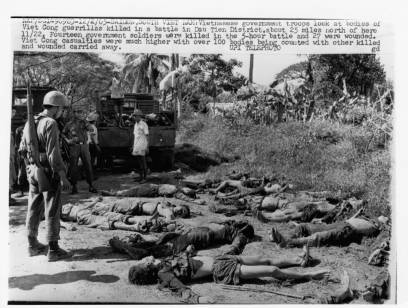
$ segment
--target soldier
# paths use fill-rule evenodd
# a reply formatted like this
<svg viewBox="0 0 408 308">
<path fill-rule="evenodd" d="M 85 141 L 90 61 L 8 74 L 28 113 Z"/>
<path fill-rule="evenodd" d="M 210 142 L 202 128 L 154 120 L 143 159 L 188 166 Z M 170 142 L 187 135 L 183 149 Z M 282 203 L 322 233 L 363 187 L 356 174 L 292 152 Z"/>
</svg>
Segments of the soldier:
<svg viewBox="0 0 408 308">
<path fill-rule="evenodd" d="M 13 205 L 17 202 L 16 201 L 15 199 L 11 197 L 11 195 L 13 191 L 13 187 L 17 178 L 16 170 L 15 165 L 16 155 L 14 139 L 13 132 L 11 132 L 10 137 L 10 148 L 9 175 L 9 205 Z M 12 117 L 13 119 L 16 113 L 16 112 L 15 108 L 13 108 L 12 111 Z"/>
<path fill-rule="evenodd" d="M 92 129 L 84 119 L 84 112 L 78 109 L 74 111 L 74 118 L 65 125 L 63 132 L 69 145 L 69 174 L 72 187 L 71 193 L 74 194 L 78 193 L 77 184 L 79 175 L 78 164 L 80 157 L 85 169 L 86 179 L 89 186 L 89 192 L 94 193 L 98 192 L 93 185 L 93 174 L 89 149 L 87 131 Z"/>
<path fill-rule="evenodd" d="M 24 191 L 28 186 L 27 178 L 26 167 L 24 159 L 24 156 L 22 155 L 17 151 L 17 155 L 16 156 L 18 169 L 17 172 L 17 182 L 18 190 L 19 190 L 18 194 L 13 196 L 22 197 L 24 196 Z M 22 137 L 24 129 L 24 125 L 17 127 L 15 134 L 15 146 L 18 150 Z"/>
<path fill-rule="evenodd" d="M 37 239 L 39 225 L 42 215 L 43 209 L 45 209 L 45 218 L 47 229 L 47 239 L 49 244 L 48 257 L 49 262 L 57 261 L 71 256 L 72 254 L 60 248 L 58 244 L 60 228 L 61 194 L 61 189 L 66 190 L 70 190 L 70 185 L 67 179 L 65 169 L 61 155 L 59 143 L 59 132 L 56 120 L 61 116 L 63 108 L 67 105 L 67 99 L 61 92 L 55 91 L 51 91 L 45 95 L 43 102 L 44 111 L 34 118 L 35 122 L 39 148 L 39 159 L 50 185 L 47 191 L 40 192 L 38 179 L 33 172 L 28 172 L 29 187 L 29 191 L 27 217 L 28 241 L 29 245 L 28 250 L 30 256 L 34 256 L 42 254 L 46 252 L 46 246 L 40 243 Z M 28 159 L 29 141 L 29 125 L 27 123 L 24 129 L 22 139 L 20 146 L 20 150 Z"/>
</svg>

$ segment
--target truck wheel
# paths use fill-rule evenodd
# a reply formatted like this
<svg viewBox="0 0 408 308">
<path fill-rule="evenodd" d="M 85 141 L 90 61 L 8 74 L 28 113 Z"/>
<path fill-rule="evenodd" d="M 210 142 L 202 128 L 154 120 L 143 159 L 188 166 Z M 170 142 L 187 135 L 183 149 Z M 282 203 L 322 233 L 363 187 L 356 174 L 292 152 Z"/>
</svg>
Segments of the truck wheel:
<svg viewBox="0 0 408 308">
<path fill-rule="evenodd" d="M 157 171 L 170 170 L 174 167 L 174 149 L 170 148 L 171 149 L 152 149 L 150 152 L 150 156 L 152 161 L 151 164 L 150 169 L 153 170 Z"/>
</svg>

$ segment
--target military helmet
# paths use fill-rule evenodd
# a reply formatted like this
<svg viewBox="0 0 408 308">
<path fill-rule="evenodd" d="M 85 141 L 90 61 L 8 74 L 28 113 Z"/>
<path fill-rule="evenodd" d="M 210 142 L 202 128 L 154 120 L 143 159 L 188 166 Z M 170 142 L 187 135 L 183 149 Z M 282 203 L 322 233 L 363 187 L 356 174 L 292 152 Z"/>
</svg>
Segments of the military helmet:
<svg viewBox="0 0 408 308">
<path fill-rule="evenodd" d="M 49 91 L 44 97 L 43 101 L 43 105 L 53 106 L 60 107 L 64 107 L 68 106 L 68 100 L 64 94 L 59 91 Z"/>
</svg>

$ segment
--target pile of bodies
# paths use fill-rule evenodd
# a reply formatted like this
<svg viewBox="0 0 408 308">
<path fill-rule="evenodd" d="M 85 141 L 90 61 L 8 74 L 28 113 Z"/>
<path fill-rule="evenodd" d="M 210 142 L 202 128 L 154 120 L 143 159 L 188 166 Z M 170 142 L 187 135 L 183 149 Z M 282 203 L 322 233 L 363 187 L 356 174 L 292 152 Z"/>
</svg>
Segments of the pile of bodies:
<svg viewBox="0 0 408 308">
<path fill-rule="evenodd" d="M 109 243 L 114 251 L 125 254 L 137 262 L 129 269 L 129 282 L 139 285 L 159 283 L 160 288 L 171 290 L 188 303 L 211 303 L 212 299 L 195 293 L 186 285 L 196 280 L 209 276 L 217 283 L 236 285 L 247 279 L 270 277 L 280 280 L 301 281 L 327 278 L 330 272 L 325 269 L 301 271 L 290 269 L 294 267 L 309 267 L 316 263 L 309 251 L 310 246 L 346 246 L 353 242 L 358 243 L 365 237 L 374 237 L 385 230 L 390 237 L 390 228 L 388 218 L 381 216 L 375 219 L 366 217 L 363 212 L 367 205 L 364 201 L 326 192 L 294 192 L 292 185 L 267 178 L 252 178 L 247 174 L 232 173 L 227 180 L 182 181 L 182 186 L 166 184 L 140 184 L 128 189 L 119 191 L 100 191 L 102 196 L 80 204 L 64 204 L 61 220 L 109 230 L 115 229 L 133 231 L 129 236 L 111 238 Z M 282 248 L 303 247 L 303 253 L 297 258 L 274 259 L 257 256 L 241 256 L 246 244 L 256 239 L 254 227 L 245 219 L 237 220 L 227 219 L 223 222 L 211 223 L 204 226 L 191 227 L 181 221 L 190 217 L 189 203 L 204 205 L 204 201 L 198 198 L 199 193 L 209 193 L 214 195 L 214 203 L 209 207 L 213 212 L 231 216 L 239 214 L 252 215 L 263 223 L 290 223 L 293 227 L 289 234 L 284 234 L 275 225 L 271 226 L 268 239 Z M 389 296 L 389 275 L 385 270 L 362 294 L 364 299 L 371 302 L 378 302 Z M 356 297 L 356 292 L 351 291 L 349 275 L 344 271 L 340 278 L 341 285 L 335 293 L 318 299 L 319 303 L 341 303 L 349 301 Z M 383 266 L 387 264 L 390 247 L 387 239 L 369 257 L 369 265 Z M 225 245 L 223 252 L 216 257 L 198 256 L 195 251 L 220 245 Z M 155 240 L 147 240 L 142 234 L 151 232 L 162 234 Z M 186 202 L 174 204 L 165 197 L 171 197 Z M 162 197 L 160 201 L 145 201 L 145 199 Z"/>
</svg>

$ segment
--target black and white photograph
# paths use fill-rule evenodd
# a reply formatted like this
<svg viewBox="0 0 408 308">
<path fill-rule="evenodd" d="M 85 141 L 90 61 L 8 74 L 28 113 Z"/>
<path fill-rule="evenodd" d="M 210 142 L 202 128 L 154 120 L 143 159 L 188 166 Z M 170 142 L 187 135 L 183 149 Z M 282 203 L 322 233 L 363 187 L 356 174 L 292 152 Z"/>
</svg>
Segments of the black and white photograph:
<svg viewBox="0 0 408 308">
<path fill-rule="evenodd" d="M 283 56 L 241 56 L 214 54 L 150 54 L 34 53 L 15 52 L 14 59 L 10 169 L 10 231 L 13 239 L 9 251 L 13 255 L 9 288 L 11 300 L 126 302 L 165 303 L 170 302 L 203 303 L 298 303 L 315 301 L 319 303 L 380 302 L 388 298 L 389 274 L 387 270 L 390 251 L 390 143 L 392 131 L 393 85 L 380 58 L 369 54 L 346 54 Z M 294 61 L 273 75 L 273 63 Z M 162 290 L 151 287 L 159 283 Z"/>
<path fill-rule="evenodd" d="M 397 273 L 395 240 L 394 157 L 395 58 L 393 53 L 381 53 L 374 37 L 363 41 L 373 52 L 345 52 L 344 46 L 320 53 L 304 49 L 298 35 L 296 52 L 271 52 L 263 45 L 263 53 L 246 47 L 247 52 L 208 52 L 208 48 L 168 49 L 168 53 L 147 46 L 134 52 L 115 50 L 93 50 L 90 40 L 57 33 L 66 25 L 62 22 L 53 30 L 51 21 L 46 29 L 25 26 L 23 17 L 13 17 L 14 21 L 23 20 L 22 48 L 12 51 L 12 78 L 9 89 L 11 101 L 2 103 L 10 116 L 8 165 L 3 170 L 8 172 L 8 268 L 7 299 L 9 305 L 33 304 L 396 304 L 395 278 Z M 207 35 L 201 30 L 190 37 L 197 44 Z M 39 33 L 50 30 L 63 47 Z M 109 33 L 127 32 L 126 26 L 121 26 Z M 221 40 L 211 29 L 207 39 Z M 88 47 L 83 50 L 71 50 L 75 44 Z M 68 24 L 78 21 L 66 18 Z"/>
</svg>

